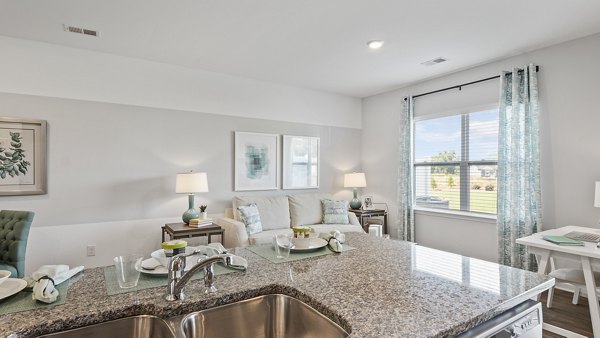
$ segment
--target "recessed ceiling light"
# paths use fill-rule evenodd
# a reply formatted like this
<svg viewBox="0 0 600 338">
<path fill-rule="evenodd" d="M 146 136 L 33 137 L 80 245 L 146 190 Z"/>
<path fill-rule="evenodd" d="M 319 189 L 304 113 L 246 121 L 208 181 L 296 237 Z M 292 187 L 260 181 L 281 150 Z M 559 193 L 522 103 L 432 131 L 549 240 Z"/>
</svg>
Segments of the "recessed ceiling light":
<svg viewBox="0 0 600 338">
<path fill-rule="evenodd" d="M 384 41 L 382 40 L 373 40 L 368 42 L 367 41 L 367 46 L 372 49 L 378 49 L 382 47 L 384 43 Z"/>
</svg>

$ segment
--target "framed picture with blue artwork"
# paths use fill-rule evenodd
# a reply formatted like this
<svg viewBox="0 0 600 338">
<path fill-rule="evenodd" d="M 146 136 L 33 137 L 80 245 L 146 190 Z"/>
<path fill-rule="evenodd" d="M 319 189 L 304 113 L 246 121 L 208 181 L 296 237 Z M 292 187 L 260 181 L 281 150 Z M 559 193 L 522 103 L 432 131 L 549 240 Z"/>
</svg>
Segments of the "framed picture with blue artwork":
<svg viewBox="0 0 600 338">
<path fill-rule="evenodd" d="M 0 117 L 0 196 L 13 195 L 38 195 L 47 193 L 46 176 L 46 121 L 42 120 L 5 117 Z"/>
<path fill-rule="evenodd" d="M 272 134 L 245 132 L 235 132 L 234 149 L 234 187 L 235 191 L 267 190 L 275 190 L 279 189 L 279 134 Z"/>
</svg>

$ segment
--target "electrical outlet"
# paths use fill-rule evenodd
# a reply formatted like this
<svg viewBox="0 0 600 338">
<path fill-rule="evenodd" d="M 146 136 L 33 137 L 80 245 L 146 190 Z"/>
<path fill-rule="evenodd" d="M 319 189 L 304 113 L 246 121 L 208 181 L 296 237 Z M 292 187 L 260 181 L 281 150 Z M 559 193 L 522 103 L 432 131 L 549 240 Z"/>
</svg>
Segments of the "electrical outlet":
<svg viewBox="0 0 600 338">
<path fill-rule="evenodd" d="M 94 245 L 88 245 L 87 248 L 87 256 L 95 256 L 96 252 L 96 246 Z"/>
</svg>

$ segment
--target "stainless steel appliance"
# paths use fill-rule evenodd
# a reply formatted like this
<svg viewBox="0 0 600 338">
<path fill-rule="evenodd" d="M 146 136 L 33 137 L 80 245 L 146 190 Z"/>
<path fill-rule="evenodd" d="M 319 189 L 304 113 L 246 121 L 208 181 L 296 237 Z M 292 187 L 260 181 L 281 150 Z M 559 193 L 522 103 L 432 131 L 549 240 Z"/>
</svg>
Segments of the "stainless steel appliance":
<svg viewBox="0 0 600 338">
<path fill-rule="evenodd" d="M 541 304 L 532 300 L 528 300 L 493 318 L 459 335 L 458 338 L 542 338 L 542 327 L 543 321 Z"/>
</svg>

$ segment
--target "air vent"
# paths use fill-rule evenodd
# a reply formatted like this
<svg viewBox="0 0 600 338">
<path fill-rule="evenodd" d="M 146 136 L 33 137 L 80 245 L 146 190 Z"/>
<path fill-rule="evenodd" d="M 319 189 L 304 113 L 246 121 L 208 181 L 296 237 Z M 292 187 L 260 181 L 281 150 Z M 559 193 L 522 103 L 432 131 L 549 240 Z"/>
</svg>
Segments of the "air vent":
<svg viewBox="0 0 600 338">
<path fill-rule="evenodd" d="M 432 66 L 437 64 L 442 63 L 447 61 L 448 60 L 442 57 L 439 57 L 422 63 L 420 64 L 427 66 Z"/>
<path fill-rule="evenodd" d="M 98 37 L 100 36 L 100 32 L 95 30 L 88 29 L 74 26 L 64 25 L 63 26 L 65 31 L 67 32 L 92 36 Z"/>
</svg>

